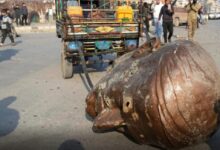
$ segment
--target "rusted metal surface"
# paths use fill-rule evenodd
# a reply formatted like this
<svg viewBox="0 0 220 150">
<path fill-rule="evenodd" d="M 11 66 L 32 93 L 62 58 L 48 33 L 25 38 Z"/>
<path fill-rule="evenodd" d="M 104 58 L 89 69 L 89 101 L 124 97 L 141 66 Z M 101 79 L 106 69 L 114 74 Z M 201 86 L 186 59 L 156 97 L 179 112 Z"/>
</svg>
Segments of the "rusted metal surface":
<svg viewBox="0 0 220 150">
<path fill-rule="evenodd" d="M 141 144 L 149 144 L 165 148 L 179 148 L 205 141 L 218 127 L 219 116 L 220 82 L 220 78 L 218 70 L 213 60 L 205 50 L 197 44 L 190 41 L 178 41 L 160 49 L 159 51 L 152 53 L 142 53 L 142 55 L 132 57 L 133 52 L 126 54 L 117 60 L 115 67 L 103 77 L 95 87 L 93 91 L 89 93 L 86 100 L 87 106 L 86 111 L 94 119 L 93 130 L 96 132 L 102 132 L 115 130 L 120 131 L 131 137 L 137 142 Z"/>
</svg>

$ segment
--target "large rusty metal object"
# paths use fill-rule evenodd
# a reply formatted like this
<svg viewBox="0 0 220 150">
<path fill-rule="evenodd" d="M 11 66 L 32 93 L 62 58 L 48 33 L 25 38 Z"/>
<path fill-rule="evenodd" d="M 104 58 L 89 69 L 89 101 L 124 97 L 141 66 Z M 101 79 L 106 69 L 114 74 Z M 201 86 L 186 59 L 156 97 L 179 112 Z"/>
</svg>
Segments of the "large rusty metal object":
<svg viewBox="0 0 220 150">
<path fill-rule="evenodd" d="M 216 66 L 213 60 L 205 50 L 197 44 L 191 41 L 176 41 L 176 42 L 163 47 L 159 51 L 152 53 L 143 53 L 137 57 L 132 57 L 133 52 L 126 54 L 117 60 L 115 67 L 102 78 L 92 91 L 88 95 L 86 100 L 87 106 L 86 110 L 89 115 L 94 118 L 93 130 L 96 132 L 102 132 L 115 130 L 120 131 L 131 137 L 137 142 L 141 144 L 149 144 L 163 148 L 180 148 L 205 141 L 215 132 L 218 127 L 219 118 L 220 82 L 220 75 Z"/>
</svg>

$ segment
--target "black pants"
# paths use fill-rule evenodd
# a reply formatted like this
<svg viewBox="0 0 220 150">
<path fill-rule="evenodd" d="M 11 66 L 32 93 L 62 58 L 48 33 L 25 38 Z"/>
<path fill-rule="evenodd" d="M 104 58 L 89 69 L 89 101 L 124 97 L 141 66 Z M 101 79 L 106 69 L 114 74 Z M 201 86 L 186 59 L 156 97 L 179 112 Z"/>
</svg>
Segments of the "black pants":
<svg viewBox="0 0 220 150">
<path fill-rule="evenodd" d="M 27 17 L 29 16 L 25 15 L 22 15 L 22 22 L 21 20 L 22 24 L 23 26 L 24 24 L 27 25 Z"/>
<path fill-rule="evenodd" d="M 11 30 L 3 29 L 2 32 L 2 36 L 1 43 L 4 43 L 7 36 L 8 35 L 12 43 L 14 43 L 14 40 Z"/>
<path fill-rule="evenodd" d="M 197 17 L 197 28 L 199 28 L 200 19 L 201 18 Z"/>
<path fill-rule="evenodd" d="M 173 22 L 171 21 L 167 22 L 163 22 L 163 26 L 164 38 L 164 42 L 167 43 L 167 32 L 169 32 L 168 39 L 169 40 L 171 40 L 171 38 L 173 34 Z"/>
<path fill-rule="evenodd" d="M 145 19 L 146 20 L 144 20 L 146 28 L 146 31 L 149 32 L 150 24 L 149 25 L 149 20 L 146 16 Z"/>
<path fill-rule="evenodd" d="M 16 16 L 15 19 L 17 27 L 18 25 L 19 27 L 20 21 L 20 16 Z"/>
</svg>

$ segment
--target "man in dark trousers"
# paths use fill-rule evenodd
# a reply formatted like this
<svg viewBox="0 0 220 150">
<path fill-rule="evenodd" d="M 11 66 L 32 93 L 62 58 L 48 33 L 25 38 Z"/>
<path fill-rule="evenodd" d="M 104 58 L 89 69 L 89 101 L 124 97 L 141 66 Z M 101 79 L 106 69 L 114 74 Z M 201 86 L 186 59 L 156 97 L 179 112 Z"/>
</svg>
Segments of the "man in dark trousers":
<svg viewBox="0 0 220 150">
<path fill-rule="evenodd" d="M 6 10 L 3 10 L 2 13 L 1 30 L 2 28 L 2 37 L 1 41 L 0 46 L 3 46 L 5 40 L 8 35 L 10 39 L 13 46 L 15 45 L 14 39 L 11 31 L 11 27 L 12 21 L 11 19 L 7 14 Z"/>
<path fill-rule="evenodd" d="M 22 2 L 21 12 L 22 18 L 22 22 L 21 20 L 22 24 L 23 26 L 24 24 L 27 25 L 28 11 L 27 7 L 24 2 L 23 4 Z"/>
<path fill-rule="evenodd" d="M 144 2 L 142 10 L 143 18 L 143 19 L 145 23 L 146 28 L 146 32 L 149 32 L 149 28 L 150 28 L 149 22 L 153 17 L 152 16 L 152 12 L 153 14 L 151 7 L 152 4 L 148 4 L 147 2 Z"/>
<path fill-rule="evenodd" d="M 21 22 L 20 17 L 21 19 L 21 12 L 20 7 L 16 4 L 14 7 L 14 15 L 16 24 L 18 27 Z"/>
<path fill-rule="evenodd" d="M 169 0 L 165 0 L 165 4 L 161 9 L 159 17 L 159 21 L 163 15 L 163 21 L 162 26 L 163 24 L 163 29 L 164 43 L 167 43 L 167 39 L 169 43 L 170 41 L 171 43 L 171 38 L 173 34 L 173 19 L 174 9 L 173 5 L 174 6 L 176 2 L 176 0 L 171 4 L 171 1 Z M 167 36 L 167 32 L 169 32 L 168 38 Z"/>
</svg>

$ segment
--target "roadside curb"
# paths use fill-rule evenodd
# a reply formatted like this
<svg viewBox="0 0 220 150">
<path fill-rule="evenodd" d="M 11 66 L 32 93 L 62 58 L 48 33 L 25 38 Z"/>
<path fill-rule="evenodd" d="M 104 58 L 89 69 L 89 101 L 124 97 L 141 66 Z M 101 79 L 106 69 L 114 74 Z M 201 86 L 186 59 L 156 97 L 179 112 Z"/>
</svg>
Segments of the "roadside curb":
<svg viewBox="0 0 220 150">
<path fill-rule="evenodd" d="M 55 32 L 56 30 L 56 26 L 54 25 L 32 25 L 30 26 L 23 26 L 15 27 L 15 31 L 16 30 L 18 34 L 22 33 L 26 33 L 41 32 Z"/>
</svg>

